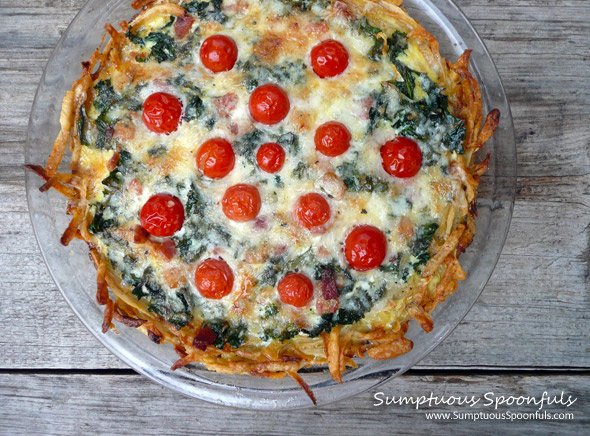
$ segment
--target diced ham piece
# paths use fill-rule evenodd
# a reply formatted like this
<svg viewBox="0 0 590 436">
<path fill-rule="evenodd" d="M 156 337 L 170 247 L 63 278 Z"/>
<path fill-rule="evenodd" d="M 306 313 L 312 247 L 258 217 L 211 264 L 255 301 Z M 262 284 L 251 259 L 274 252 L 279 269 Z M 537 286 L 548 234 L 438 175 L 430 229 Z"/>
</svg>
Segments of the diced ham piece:
<svg viewBox="0 0 590 436">
<path fill-rule="evenodd" d="M 220 97 L 213 98 L 213 103 L 216 110 L 219 116 L 223 118 L 229 118 L 232 111 L 236 108 L 238 101 L 238 96 L 234 93 L 231 92 Z"/>
<path fill-rule="evenodd" d="M 111 172 L 117 167 L 120 156 L 119 152 L 115 152 L 109 161 L 108 161 L 106 166 L 108 171 Z"/>
<path fill-rule="evenodd" d="M 337 175 L 332 172 L 328 172 L 317 182 L 320 188 L 324 190 L 325 192 L 336 200 L 341 200 L 344 196 L 347 189 L 345 184 Z"/>
<path fill-rule="evenodd" d="M 194 22 L 194 18 L 189 15 L 184 14 L 186 15 L 178 16 L 174 24 L 174 29 L 176 37 L 180 39 L 184 38 L 189 32 Z"/>
<path fill-rule="evenodd" d="M 334 275 L 332 270 L 328 268 L 323 268 L 321 275 L 321 283 L 322 295 L 324 299 L 329 300 L 338 299 L 339 295 L 335 280 Z"/>
<path fill-rule="evenodd" d="M 141 183 L 136 177 L 129 182 L 129 190 L 139 196 L 143 193 L 143 189 Z"/>
<path fill-rule="evenodd" d="M 205 351 L 208 345 L 213 345 L 217 339 L 217 334 L 211 327 L 205 326 L 200 329 L 198 334 L 195 337 L 193 341 L 193 346 L 203 351 Z"/>
<path fill-rule="evenodd" d="M 324 296 L 318 296 L 316 303 L 316 309 L 317 313 L 321 315 L 329 313 L 334 313 L 338 310 L 339 306 L 339 302 L 337 299 L 327 300 L 322 297 Z"/>
<path fill-rule="evenodd" d="M 144 243 L 148 240 L 149 236 L 149 234 L 141 225 L 137 225 L 134 230 L 134 242 L 139 244 Z"/>
<path fill-rule="evenodd" d="M 175 243 L 172 239 L 167 239 L 161 244 L 160 245 L 160 250 L 163 255 L 169 260 L 173 258 L 177 251 Z"/>
</svg>

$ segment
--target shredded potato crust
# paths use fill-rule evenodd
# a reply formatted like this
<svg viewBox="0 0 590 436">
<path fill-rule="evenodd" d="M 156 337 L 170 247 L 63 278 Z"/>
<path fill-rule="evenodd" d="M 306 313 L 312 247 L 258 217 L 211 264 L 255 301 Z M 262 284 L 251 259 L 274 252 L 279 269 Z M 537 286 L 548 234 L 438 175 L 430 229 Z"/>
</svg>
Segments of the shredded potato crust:
<svg viewBox="0 0 590 436">
<path fill-rule="evenodd" d="M 475 203 L 480 176 L 487 170 L 489 156 L 480 163 L 475 163 L 474 155 L 494 133 L 499 121 L 500 111 L 492 110 L 484 120 L 479 86 L 468 70 L 470 51 L 465 51 L 455 64 L 445 60 L 439 52 L 437 41 L 402 9 L 398 0 L 333 0 L 332 5 L 334 12 L 367 17 L 382 27 L 404 30 L 416 40 L 439 79 L 438 84 L 448 90 L 451 113 L 465 121 L 466 135 L 464 146 L 466 159 L 457 160 L 450 170 L 459 176 L 469 204 L 468 208 L 457 206 L 454 212 L 464 219 L 448 231 L 445 240 L 434 240 L 431 249 L 432 254 L 412 292 L 408 292 L 405 303 L 407 315 L 390 332 L 379 329 L 369 332 L 361 332 L 354 329 L 354 325 L 338 326 L 316 338 L 298 337 L 282 343 L 275 341 L 261 351 L 244 345 L 236 350 L 226 345 L 222 350 L 208 345 L 204 351 L 193 346 L 194 336 L 200 326 L 197 320 L 179 331 L 156 314 L 145 310 L 109 267 L 107 259 L 96 249 L 95 238 L 88 230 L 92 218 L 86 196 L 91 180 L 91 175 L 81 173 L 78 167 L 81 145 L 75 126 L 75 119 L 101 70 L 109 62 L 121 68 L 119 50 L 125 39 L 124 33 L 128 28 L 161 13 L 181 15 L 185 10 L 174 1 L 158 0 L 135 0 L 132 5 L 141 12 L 130 23 L 122 22 L 120 32 L 108 23 L 105 28 L 110 38 L 102 50 L 97 49 L 88 61 L 83 63 L 82 75 L 65 95 L 60 116 L 61 128 L 45 167 L 30 165 L 26 166 L 45 180 L 41 192 L 52 188 L 69 198 L 68 212 L 73 217 L 60 241 L 67 246 L 75 237 L 88 243 L 91 257 L 97 267 L 97 303 L 105 306 L 102 332 L 114 328 L 113 320 L 141 330 L 157 343 L 171 343 L 181 358 L 172 365 L 173 370 L 195 362 L 200 363 L 210 370 L 231 374 L 247 374 L 260 377 L 279 378 L 289 375 L 306 391 L 315 404 L 313 392 L 297 372 L 300 368 L 327 364 L 334 380 L 341 382 L 346 368 L 357 366 L 352 358 L 368 356 L 375 359 L 390 359 L 409 352 L 413 345 L 404 335 L 412 318 L 428 333 L 434 328 L 430 312 L 456 290 L 458 281 L 466 278 L 457 258 L 469 245 L 475 233 Z M 69 173 L 59 173 L 58 168 L 69 145 L 72 155 Z M 439 279 L 435 286 L 430 285 L 434 276 Z"/>
</svg>

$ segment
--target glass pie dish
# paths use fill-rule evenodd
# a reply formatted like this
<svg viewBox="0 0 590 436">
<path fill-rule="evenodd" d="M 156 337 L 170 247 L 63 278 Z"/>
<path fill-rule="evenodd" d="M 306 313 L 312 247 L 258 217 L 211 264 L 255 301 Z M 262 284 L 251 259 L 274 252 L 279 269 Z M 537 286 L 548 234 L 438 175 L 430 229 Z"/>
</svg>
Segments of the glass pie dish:
<svg viewBox="0 0 590 436">
<path fill-rule="evenodd" d="M 470 69 L 481 86 L 485 114 L 495 107 L 501 111 L 502 118 L 495 135 L 481 153 L 491 155 L 489 171 L 481 178 L 478 206 L 477 232 L 471 246 L 461 257 L 461 263 L 468 276 L 455 294 L 437 307 L 433 314 L 435 329 L 431 334 L 424 333 L 414 322 L 405 336 L 415 343 L 412 351 L 393 360 L 383 361 L 356 359 L 358 367 L 345 372 L 342 385 L 333 381 L 327 368 L 315 367 L 301 372 L 321 405 L 355 395 L 401 374 L 418 362 L 446 337 L 461 320 L 475 302 L 490 276 L 501 252 L 511 218 L 516 176 L 516 162 L 513 127 L 509 108 L 498 73 L 482 42 L 456 6 L 448 0 L 407 0 L 404 4 L 410 15 L 419 20 L 439 41 L 442 54 L 453 61 L 467 48 L 474 49 Z M 95 270 L 88 259 L 86 244 L 76 241 L 66 248 L 60 244 L 59 237 L 67 225 L 66 202 L 57 192 L 40 193 L 41 180 L 30 173 L 26 173 L 27 195 L 33 227 L 46 263 L 57 285 L 72 309 L 91 332 L 111 351 L 134 369 L 150 378 L 183 394 L 219 404 L 256 409 L 288 409 L 312 405 L 306 393 L 291 379 L 264 379 L 247 376 L 219 374 L 194 366 L 172 371 L 170 367 L 178 357 L 172 347 L 158 346 L 137 330 L 123 328 L 117 333 L 101 334 L 103 309 L 95 303 Z M 89 58 L 104 33 L 103 27 L 106 22 L 117 23 L 133 15 L 129 0 L 98 1 L 90 0 L 70 25 L 50 58 L 40 83 L 31 113 L 26 152 L 26 164 L 44 163 L 59 129 L 59 115 L 62 97 L 80 72 L 79 62 Z"/>
</svg>

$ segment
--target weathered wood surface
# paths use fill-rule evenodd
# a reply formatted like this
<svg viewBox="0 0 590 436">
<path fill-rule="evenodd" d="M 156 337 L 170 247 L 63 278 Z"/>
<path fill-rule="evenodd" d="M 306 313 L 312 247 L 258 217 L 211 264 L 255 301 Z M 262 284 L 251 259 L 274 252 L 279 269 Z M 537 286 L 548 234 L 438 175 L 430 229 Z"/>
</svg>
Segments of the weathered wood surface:
<svg viewBox="0 0 590 436">
<path fill-rule="evenodd" d="M 477 304 L 456 331 L 421 364 L 426 366 L 587 367 L 590 362 L 586 332 L 590 329 L 589 291 L 590 193 L 590 131 L 588 127 L 590 90 L 579 77 L 587 75 L 590 55 L 590 27 L 587 21 L 590 5 L 588 1 L 560 2 L 488 2 L 460 2 L 487 43 L 502 75 L 512 106 L 516 129 L 520 177 L 512 227 L 497 269 Z M 82 2 L 53 1 L 42 3 L 26 1 L 17 6 L 0 3 L 0 102 L 4 110 L 0 122 L 1 152 L 0 193 L 0 281 L 4 298 L 0 306 L 0 341 L 3 351 L 1 366 L 5 368 L 95 368 L 124 367 L 91 337 L 67 308 L 46 270 L 33 237 L 26 206 L 22 165 L 28 113 L 42 69 L 60 34 L 80 6 Z"/>
<path fill-rule="evenodd" d="M 27 436 L 76 435 L 165 435 L 184 434 L 215 435 L 319 435 L 336 434 L 340 436 L 442 434 L 467 435 L 495 435 L 550 434 L 580 436 L 590 430 L 590 418 L 588 411 L 590 376 L 553 376 L 549 378 L 531 375 L 479 376 L 452 375 L 426 376 L 403 376 L 394 382 L 351 399 L 320 408 L 281 412 L 257 412 L 227 408 L 182 397 L 137 375 L 51 375 L 19 374 L 15 375 L 0 375 L 0 395 L 5 400 L 0 406 L 0 434 L 20 434 L 24 416 L 27 422 L 26 431 Z M 515 406 L 499 405 L 497 411 L 486 399 L 513 396 L 533 396 L 539 400 L 545 390 L 549 396 L 560 395 L 564 389 L 564 400 L 570 396 L 575 402 L 569 407 L 559 405 L 545 406 L 540 412 L 573 413 L 573 419 L 543 420 L 519 420 L 427 419 L 426 412 L 457 412 L 459 417 L 467 413 L 535 413 L 539 406 L 529 405 Z M 431 392 L 440 399 L 454 397 L 473 397 L 480 400 L 475 406 L 421 405 L 417 411 L 413 404 L 380 404 L 387 397 L 429 397 Z"/>
<path fill-rule="evenodd" d="M 460 5 L 486 43 L 498 67 L 511 102 L 517 140 L 519 180 L 514 215 L 508 239 L 497 268 L 478 302 L 454 333 L 419 365 L 433 372 L 441 368 L 526 369 L 590 367 L 590 121 L 590 87 L 586 82 L 590 68 L 590 0 L 553 1 L 529 0 L 459 0 Z M 280 422 L 295 434 L 327 432 L 336 425 L 340 434 L 358 434 L 360 428 L 369 428 L 368 434 L 381 434 L 443 431 L 451 424 L 427 421 L 410 409 L 373 409 L 370 394 L 318 410 L 272 415 L 232 411 L 181 398 L 133 374 L 93 375 L 91 370 L 126 367 L 94 340 L 70 311 L 47 273 L 33 236 L 26 205 L 23 170 L 23 152 L 29 111 L 42 70 L 61 33 L 82 5 L 82 0 L 0 1 L 0 371 L 0 434 L 126 433 L 139 428 L 141 434 L 184 433 L 198 430 L 206 434 L 281 434 Z M 482 377 L 408 376 L 384 386 L 384 392 L 397 390 L 425 394 L 437 389 L 460 395 L 498 389 L 526 394 L 550 389 L 580 390 L 581 420 L 566 424 L 528 422 L 526 429 L 542 429 L 562 434 L 583 434 L 588 424 L 588 376 L 574 372 L 569 376 L 504 376 Z M 453 426 L 453 432 L 503 434 L 521 432 L 525 424 L 496 421 Z M 52 368 L 91 371 L 88 375 L 33 374 L 36 369 Z M 15 369 L 25 369 L 33 373 L 10 373 Z"/>
</svg>

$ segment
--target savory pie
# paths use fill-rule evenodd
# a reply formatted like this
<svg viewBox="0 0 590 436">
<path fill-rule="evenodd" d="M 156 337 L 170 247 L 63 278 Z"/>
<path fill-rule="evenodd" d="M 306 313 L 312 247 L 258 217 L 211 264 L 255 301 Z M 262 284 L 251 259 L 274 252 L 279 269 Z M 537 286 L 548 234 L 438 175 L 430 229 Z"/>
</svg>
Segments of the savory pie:
<svg viewBox="0 0 590 436">
<path fill-rule="evenodd" d="M 488 160 L 476 164 L 473 157 L 496 128 L 500 113 L 494 109 L 484 120 L 478 85 L 468 71 L 469 50 L 454 65 L 440 56 L 437 41 L 394 0 L 225 0 L 195 1 L 137 0 L 133 5 L 140 13 L 117 29 L 107 23 L 109 41 L 82 65 L 82 76 L 66 94 L 60 118 L 62 128 L 46 167 L 29 166 L 46 180 L 42 190 L 53 187 L 70 198 L 68 212 L 74 216 L 61 241 L 66 245 L 75 237 L 86 241 L 98 271 L 97 302 L 105 307 L 103 332 L 113 327 L 114 320 L 145 332 L 154 341 L 171 343 L 180 356 L 173 369 L 197 362 L 214 371 L 268 377 L 292 376 L 313 396 L 297 372 L 302 367 L 326 364 L 336 381 L 357 356 L 386 360 L 412 350 L 412 342 L 403 336 L 412 318 L 428 333 L 433 327 L 430 312 L 466 277 L 457 259 L 473 239 L 476 190 Z M 71 151 L 70 173 L 57 172 L 68 144 Z"/>
</svg>

